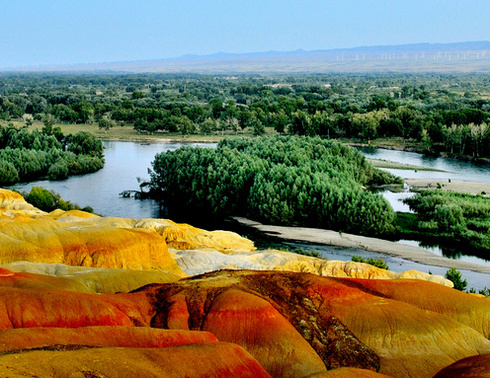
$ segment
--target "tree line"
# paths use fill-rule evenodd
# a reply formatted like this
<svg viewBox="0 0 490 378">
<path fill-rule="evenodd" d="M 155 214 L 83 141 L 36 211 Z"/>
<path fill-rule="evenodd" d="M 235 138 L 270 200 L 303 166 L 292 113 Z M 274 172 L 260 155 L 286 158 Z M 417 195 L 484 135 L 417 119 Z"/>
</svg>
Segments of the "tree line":
<svg viewBox="0 0 490 378">
<path fill-rule="evenodd" d="M 96 139 L 93 135 L 85 132 L 79 132 L 72 135 L 64 135 L 58 130 L 54 132 L 49 128 L 45 128 L 41 131 L 35 130 L 30 132 L 25 128 L 17 128 L 9 124 L 9 126 L 0 126 L 0 185 L 11 185 L 20 181 L 31 181 L 43 178 L 54 180 L 64 179 L 71 175 L 83 174 L 96 171 L 102 168 L 104 163 L 103 147 L 101 141 Z"/>
<path fill-rule="evenodd" d="M 153 196 L 163 200 L 165 205 L 174 210 L 220 217 L 228 215 L 240 215 L 274 224 L 314 226 L 366 235 L 384 235 L 393 231 L 394 212 L 388 202 L 380 195 L 367 190 L 367 186 L 395 183 L 401 183 L 400 179 L 373 167 L 360 152 L 338 142 L 317 137 L 277 136 L 276 137 L 242 138 L 221 141 L 215 149 L 184 147 L 156 155 L 152 167 L 150 187 Z"/>
<path fill-rule="evenodd" d="M 268 129 L 283 134 L 346 138 L 368 141 L 378 138 L 395 137 L 416 143 L 420 151 L 482 157 L 490 157 L 490 102 L 489 97 L 490 77 L 486 74 L 460 74 L 456 75 L 424 74 L 358 74 L 250 76 L 189 75 L 139 74 L 116 75 L 22 74 L 0 75 L 0 120 L 20 119 L 27 116 L 26 123 L 31 119 L 43 120 L 50 116 L 58 123 L 95 123 L 104 129 L 126 124 L 142 133 L 171 132 L 183 134 L 236 134 L 245 133 L 261 135 Z"/>
</svg>

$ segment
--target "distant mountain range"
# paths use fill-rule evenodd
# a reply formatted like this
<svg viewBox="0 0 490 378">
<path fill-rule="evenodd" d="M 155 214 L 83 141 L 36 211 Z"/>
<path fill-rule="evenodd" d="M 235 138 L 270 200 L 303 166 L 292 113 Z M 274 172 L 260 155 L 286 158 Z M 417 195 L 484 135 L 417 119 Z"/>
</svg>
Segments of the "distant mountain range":
<svg viewBox="0 0 490 378">
<path fill-rule="evenodd" d="M 274 51 L 236 54 L 228 53 L 218 53 L 210 55 L 185 55 L 181 57 L 168 59 L 56 66 L 30 67 L 18 71 L 128 72 L 141 73 L 145 72 L 160 73 L 200 73 L 209 74 L 270 73 L 301 73 L 357 72 L 490 72 L 490 41 L 432 44 L 427 43 L 385 46 L 365 46 L 353 48 L 309 51 L 299 50 L 287 52 Z"/>
</svg>

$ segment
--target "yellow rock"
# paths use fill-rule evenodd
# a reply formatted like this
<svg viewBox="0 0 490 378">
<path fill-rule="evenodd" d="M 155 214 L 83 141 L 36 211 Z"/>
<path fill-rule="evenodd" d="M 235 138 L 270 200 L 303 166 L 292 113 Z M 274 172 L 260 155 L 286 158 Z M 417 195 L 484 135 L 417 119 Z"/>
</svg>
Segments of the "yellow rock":
<svg viewBox="0 0 490 378">
<path fill-rule="evenodd" d="M 31 215 L 37 215 L 46 214 L 46 213 L 36 208 L 30 204 L 26 202 L 22 196 L 18 193 L 8 190 L 0 188 L 0 213 L 5 217 L 12 217 L 20 214 Z"/>
<path fill-rule="evenodd" d="M 141 377 L 147 378 L 180 377 L 206 378 L 215 377 L 238 377 L 261 378 L 271 377 L 250 354 L 235 344 L 216 342 L 203 343 L 161 348 L 85 348 L 75 346 L 71 348 L 53 348 L 49 350 L 39 350 L 25 351 L 0 356 L 0 374 L 5 377 L 13 378 L 28 377 L 48 378 L 57 377 Z"/>
<path fill-rule="evenodd" d="M 187 274 L 191 276 L 222 269 L 276 270 L 282 271 L 312 273 L 320 276 L 383 279 L 396 279 L 409 278 L 430 281 L 452 287 L 453 283 L 441 276 L 415 271 L 409 271 L 398 273 L 382 269 L 363 263 L 336 261 L 330 261 L 283 251 L 271 250 L 248 253 L 241 252 L 230 254 L 209 251 L 197 250 L 184 251 L 170 250 L 179 265 Z"/>
<path fill-rule="evenodd" d="M 45 213 L 26 203 L 18 193 L 0 189 L 0 243 L 3 247 L 0 251 L 0 265 L 19 261 L 23 261 L 91 267 L 139 270 L 163 270 L 181 277 L 185 275 L 169 254 L 167 244 L 171 245 L 175 248 L 191 248 L 214 249 L 224 252 L 239 251 L 249 251 L 254 249 L 253 243 L 235 233 L 223 231 L 208 232 L 185 224 L 180 225 L 168 220 L 160 219 L 149 219 L 137 220 L 126 218 L 101 217 L 78 210 L 67 211 L 57 210 L 50 213 Z"/>
<path fill-rule="evenodd" d="M 216 250 L 225 253 L 230 253 L 238 251 L 251 251 L 255 250 L 253 242 L 233 232 L 225 231 L 207 231 L 185 224 L 178 224 L 172 221 L 163 219 L 143 219 L 135 222 L 134 228 L 152 229 L 162 235 L 170 248 L 182 250 L 199 249 Z"/>
<path fill-rule="evenodd" d="M 134 290 L 151 283 L 168 283 L 177 281 L 182 278 L 187 277 L 185 273 L 177 271 L 172 272 L 167 270 L 138 270 L 95 268 L 74 266 L 70 266 L 62 264 L 56 264 L 36 263 L 23 261 L 3 265 L 2 267 L 13 272 L 22 272 L 31 273 L 53 278 L 53 285 L 56 284 L 64 290 L 101 293 L 102 294 L 108 294 L 120 292 L 128 292 Z M 72 282 L 70 286 L 67 285 Z"/>
</svg>

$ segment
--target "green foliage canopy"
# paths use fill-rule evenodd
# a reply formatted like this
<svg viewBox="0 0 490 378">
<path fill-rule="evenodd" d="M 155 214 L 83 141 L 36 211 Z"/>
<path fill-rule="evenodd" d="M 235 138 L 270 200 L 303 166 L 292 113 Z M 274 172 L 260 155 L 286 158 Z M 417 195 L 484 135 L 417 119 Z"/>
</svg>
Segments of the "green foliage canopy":
<svg viewBox="0 0 490 378">
<path fill-rule="evenodd" d="M 313 226 L 358 233 L 382 235 L 391 232 L 394 213 L 387 201 L 381 196 L 366 190 L 363 186 L 372 184 L 380 177 L 360 152 L 338 142 L 317 137 L 279 137 L 239 138 L 221 141 L 216 149 L 209 149 L 185 147 L 159 154 L 155 157 L 150 185 L 155 196 L 162 198 L 169 207 L 216 216 L 241 215 L 276 224 Z M 388 175 L 384 183 L 392 183 L 397 181 L 396 177 Z"/>
<path fill-rule="evenodd" d="M 61 135 L 59 140 L 53 135 L 37 131 L 30 133 L 24 128 L 19 129 L 10 126 L 6 127 L 0 125 L 0 185 L 10 185 L 20 181 L 30 181 L 46 177 L 52 180 L 65 179 L 70 175 L 94 172 L 103 167 L 104 163 L 103 148 L 102 143 L 89 133 L 81 132 L 65 137 Z"/>
</svg>

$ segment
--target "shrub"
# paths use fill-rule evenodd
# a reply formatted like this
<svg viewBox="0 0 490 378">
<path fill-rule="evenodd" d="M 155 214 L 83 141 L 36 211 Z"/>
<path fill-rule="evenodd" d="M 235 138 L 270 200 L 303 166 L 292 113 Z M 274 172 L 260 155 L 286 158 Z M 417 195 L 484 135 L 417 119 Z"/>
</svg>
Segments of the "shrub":
<svg viewBox="0 0 490 378">
<path fill-rule="evenodd" d="M 10 185 L 15 183 L 19 181 L 19 175 L 17 170 L 13 164 L 9 162 L 0 160 L 0 184 L 3 185 Z"/>
<path fill-rule="evenodd" d="M 48 178 L 51 180 L 62 180 L 67 178 L 69 174 L 69 170 L 67 164 L 64 162 L 57 162 L 50 167 L 48 171 Z"/>
<path fill-rule="evenodd" d="M 453 282 L 454 286 L 454 288 L 458 290 L 463 291 L 466 289 L 467 285 L 467 281 L 462 279 L 462 276 L 460 272 L 456 270 L 457 269 L 453 267 L 446 272 L 445 277 L 447 279 Z"/>
<path fill-rule="evenodd" d="M 73 210 L 79 210 L 80 206 L 76 204 L 71 203 L 70 201 L 66 201 L 61 198 L 60 194 L 54 191 L 50 191 L 44 188 L 35 186 L 31 188 L 29 193 L 25 192 L 21 193 L 26 201 L 41 210 L 45 211 L 50 212 L 57 209 L 66 210 L 64 211 Z M 93 209 L 88 206 L 81 210 L 88 212 L 93 212 Z"/>
<path fill-rule="evenodd" d="M 360 256 L 352 256 L 351 260 L 354 262 L 366 263 L 381 269 L 388 270 L 389 268 L 386 262 L 382 259 L 378 259 L 370 258 L 367 260 Z"/>
<path fill-rule="evenodd" d="M 156 197 L 162 198 L 169 207 L 180 210 L 187 209 L 217 217 L 229 215 L 239 215 L 270 223 L 328 228 L 367 235 L 387 235 L 393 231 L 394 212 L 388 202 L 381 196 L 364 189 L 363 185 L 371 183 L 373 168 L 361 153 L 338 142 L 306 137 L 259 137 L 254 139 L 240 138 L 222 141 L 215 150 L 185 147 L 156 155 L 151 176 L 151 192 Z"/>
</svg>

